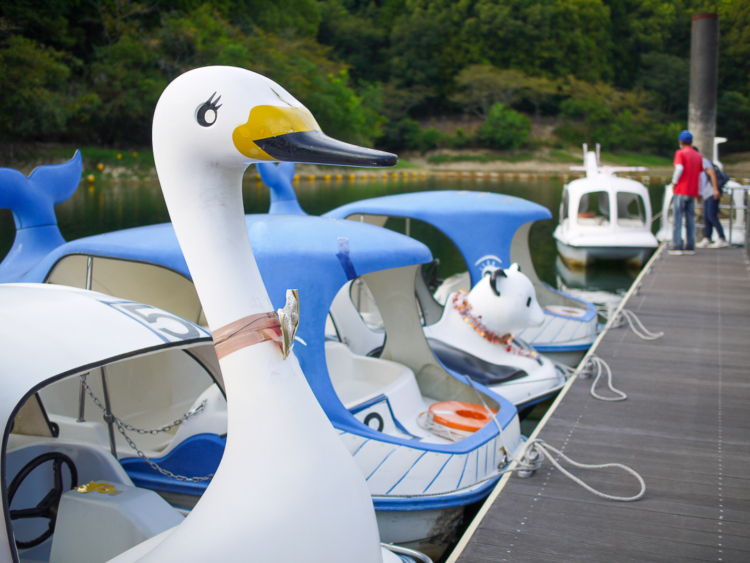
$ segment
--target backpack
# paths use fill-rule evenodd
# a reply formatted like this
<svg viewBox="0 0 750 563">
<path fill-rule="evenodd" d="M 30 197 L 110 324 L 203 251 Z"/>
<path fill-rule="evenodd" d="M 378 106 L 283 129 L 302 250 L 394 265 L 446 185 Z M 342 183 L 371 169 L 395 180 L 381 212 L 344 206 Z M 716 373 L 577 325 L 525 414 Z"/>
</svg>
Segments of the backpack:
<svg viewBox="0 0 750 563">
<path fill-rule="evenodd" d="M 716 173 L 717 187 L 719 192 L 723 194 L 723 188 L 729 180 L 729 176 L 714 163 L 712 163 L 714 167 L 715 175 Z"/>
</svg>

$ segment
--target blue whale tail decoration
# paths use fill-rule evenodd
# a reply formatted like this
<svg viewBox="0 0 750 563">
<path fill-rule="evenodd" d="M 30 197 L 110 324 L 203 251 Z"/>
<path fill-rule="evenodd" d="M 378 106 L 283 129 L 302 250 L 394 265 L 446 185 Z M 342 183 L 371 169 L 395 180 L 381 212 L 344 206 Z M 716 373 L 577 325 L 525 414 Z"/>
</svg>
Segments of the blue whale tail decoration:
<svg viewBox="0 0 750 563">
<path fill-rule="evenodd" d="M 16 229 L 16 234 L 12 248 L 0 265 L 0 283 L 21 281 L 26 273 L 52 250 L 65 243 L 57 224 L 54 206 L 65 201 L 71 197 L 79 185 L 82 173 L 82 158 L 79 150 L 71 160 L 62 164 L 38 166 L 29 177 L 18 171 L 8 168 L 0 168 L 0 208 L 9 209 L 13 212 Z"/>
<path fill-rule="evenodd" d="M 256 167 L 261 179 L 271 189 L 271 202 L 269 210 L 269 214 L 284 214 L 307 215 L 302 209 L 298 202 L 295 190 L 294 191 L 293 182 L 295 171 L 295 163 L 287 162 L 283 162 L 278 164 L 272 163 L 257 163 Z"/>
</svg>

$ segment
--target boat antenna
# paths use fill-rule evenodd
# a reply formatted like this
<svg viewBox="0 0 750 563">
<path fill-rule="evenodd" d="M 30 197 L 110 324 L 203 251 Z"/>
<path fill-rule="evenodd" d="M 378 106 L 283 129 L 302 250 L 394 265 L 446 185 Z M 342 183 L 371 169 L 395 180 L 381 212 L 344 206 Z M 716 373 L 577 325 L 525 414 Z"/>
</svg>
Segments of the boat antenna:
<svg viewBox="0 0 750 563">
<path fill-rule="evenodd" d="M 599 167 L 601 166 L 600 157 L 600 148 L 601 148 L 599 143 L 596 143 L 596 157 L 597 167 Z"/>
<path fill-rule="evenodd" d="M 583 156 L 584 166 L 586 162 L 586 155 L 588 151 L 588 148 L 587 143 L 583 143 Z"/>
</svg>

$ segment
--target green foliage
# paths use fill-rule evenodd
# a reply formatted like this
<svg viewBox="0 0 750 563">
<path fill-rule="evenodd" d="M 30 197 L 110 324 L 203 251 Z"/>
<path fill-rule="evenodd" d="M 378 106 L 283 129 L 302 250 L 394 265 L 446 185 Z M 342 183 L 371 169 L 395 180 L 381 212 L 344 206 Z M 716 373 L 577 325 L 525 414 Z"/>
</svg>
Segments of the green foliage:
<svg viewBox="0 0 750 563">
<path fill-rule="evenodd" d="M 311 110 L 327 133 L 352 142 L 426 151 L 436 147 L 516 146 L 524 136 L 524 118 L 513 111 L 560 116 L 564 123 L 556 130 L 564 142 L 598 142 L 617 149 L 672 151 L 674 129 L 686 120 L 691 13 L 717 10 L 721 21 L 719 133 L 730 138 L 727 150 L 750 149 L 747 127 L 750 90 L 750 1 L 741 0 L 423 0 L 172 0 L 19 0 L 0 3 L 0 122 L 1 137 L 119 145 L 149 145 L 151 117 L 158 96 L 169 81 L 191 68 L 214 64 L 233 65 L 255 70 L 279 82 Z M 455 114 L 460 110 L 488 118 L 479 136 L 420 129 L 417 119 Z M 506 125 L 496 127 L 488 114 L 497 103 L 505 104 Z"/>
<path fill-rule="evenodd" d="M 745 151 L 750 150 L 750 97 L 734 91 L 727 91 L 722 93 L 718 101 L 717 114 L 717 134 L 728 138 L 728 142 L 720 148 L 722 152 Z"/>
<path fill-rule="evenodd" d="M 505 150 L 516 150 L 527 143 L 530 129 L 530 121 L 528 117 L 521 114 L 501 103 L 496 103 L 490 110 L 487 118 L 478 130 L 478 137 L 487 147 Z"/>
<path fill-rule="evenodd" d="M 21 139 L 52 140 L 64 132 L 69 119 L 88 105 L 94 106 L 97 100 L 91 96 L 76 95 L 67 88 L 71 71 L 62 53 L 20 36 L 11 36 L 0 50 L 0 81 L 3 86 L 0 102 L 0 134 Z"/>
<path fill-rule="evenodd" d="M 653 92 L 658 98 L 661 111 L 667 114 L 677 113 L 685 119 L 687 118 L 687 107 L 689 88 L 690 65 L 688 59 L 667 54 L 654 52 L 644 55 L 641 59 L 641 69 L 637 84 L 646 90 Z"/>
<path fill-rule="evenodd" d="M 600 143 L 605 150 L 654 150 L 667 151 L 674 147 L 675 140 L 682 127 L 677 123 L 672 123 L 659 119 L 662 115 L 650 109 L 654 106 L 652 95 L 642 90 L 620 91 L 605 83 L 592 84 L 570 79 L 568 89 L 570 97 L 561 103 L 561 115 L 566 121 L 555 131 L 563 140 L 577 144 L 585 143 Z"/>
</svg>

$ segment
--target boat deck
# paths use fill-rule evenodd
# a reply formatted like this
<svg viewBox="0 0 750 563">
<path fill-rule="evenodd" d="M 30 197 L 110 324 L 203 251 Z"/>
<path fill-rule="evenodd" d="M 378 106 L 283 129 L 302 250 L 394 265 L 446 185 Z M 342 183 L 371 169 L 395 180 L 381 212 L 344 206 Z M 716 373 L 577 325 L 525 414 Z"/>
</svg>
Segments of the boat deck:
<svg viewBox="0 0 750 563">
<path fill-rule="evenodd" d="M 620 462 L 640 473 L 648 486 L 644 498 L 635 502 L 615 502 L 598 498 L 570 480 L 546 462 L 532 479 L 504 478 L 448 559 L 450 563 L 529 562 L 678 562 L 693 561 L 750 562 L 750 277 L 740 249 L 705 250 L 693 256 L 670 256 L 664 251 L 643 276 L 640 292 L 629 297 L 626 307 L 636 312 L 649 330 L 666 333 L 656 341 L 643 341 L 626 328 L 610 329 L 602 338 L 595 352 L 612 366 L 615 386 L 629 395 L 625 402 L 602 403 L 589 395 L 592 379 L 574 380 L 538 433 L 539 437 L 577 461 L 590 464 Z M 615 469 L 590 471 L 572 468 L 572 472 L 599 491 L 622 496 L 636 495 L 640 488 L 633 477 Z M 611 394 L 601 382 L 596 390 L 603 395 Z"/>
</svg>

